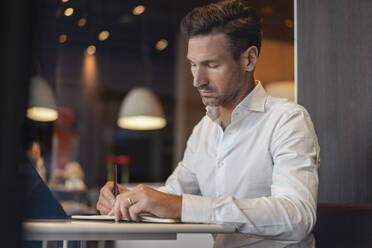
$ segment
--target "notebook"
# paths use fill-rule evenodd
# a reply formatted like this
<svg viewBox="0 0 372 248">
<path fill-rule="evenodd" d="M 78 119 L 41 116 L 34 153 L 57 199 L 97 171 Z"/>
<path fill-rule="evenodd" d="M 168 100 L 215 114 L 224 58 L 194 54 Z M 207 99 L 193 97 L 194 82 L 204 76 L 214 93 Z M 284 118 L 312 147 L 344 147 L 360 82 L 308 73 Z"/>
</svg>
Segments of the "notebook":
<svg viewBox="0 0 372 248">
<path fill-rule="evenodd" d="M 151 215 L 147 214 L 143 214 L 141 215 L 140 216 L 141 220 L 136 222 L 143 222 L 162 223 L 178 223 L 181 221 L 178 219 L 165 218 L 161 218 Z M 89 220 L 108 221 L 115 221 L 115 216 L 105 215 L 72 215 L 71 218 L 73 220 Z M 123 221 L 128 221 L 128 219 L 122 218 Z M 137 221 L 132 221 L 135 222 Z"/>
</svg>

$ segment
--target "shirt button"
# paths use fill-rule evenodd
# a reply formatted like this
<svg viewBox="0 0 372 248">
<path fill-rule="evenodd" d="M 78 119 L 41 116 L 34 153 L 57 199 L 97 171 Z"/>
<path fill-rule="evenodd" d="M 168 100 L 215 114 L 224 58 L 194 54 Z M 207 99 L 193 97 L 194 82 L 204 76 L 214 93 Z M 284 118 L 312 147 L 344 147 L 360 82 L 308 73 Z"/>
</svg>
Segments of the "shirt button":
<svg viewBox="0 0 372 248">
<path fill-rule="evenodd" d="M 219 161 L 218 164 L 219 167 L 223 166 L 223 162 L 221 161 Z"/>
</svg>

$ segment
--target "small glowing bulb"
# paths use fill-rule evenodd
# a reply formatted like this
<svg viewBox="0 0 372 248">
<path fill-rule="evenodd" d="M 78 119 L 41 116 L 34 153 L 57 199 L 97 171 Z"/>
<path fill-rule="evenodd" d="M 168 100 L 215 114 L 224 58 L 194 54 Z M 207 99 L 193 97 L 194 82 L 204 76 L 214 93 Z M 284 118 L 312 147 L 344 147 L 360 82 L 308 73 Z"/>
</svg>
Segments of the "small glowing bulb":
<svg viewBox="0 0 372 248">
<path fill-rule="evenodd" d="M 62 14 L 62 9 L 60 8 L 59 7 L 56 11 L 56 17 L 60 17 Z"/>
<path fill-rule="evenodd" d="M 86 18 L 80 18 L 78 21 L 78 27 L 82 27 L 85 26 L 87 21 Z"/>
<path fill-rule="evenodd" d="M 65 43 L 67 40 L 67 35 L 65 34 L 61 34 L 59 37 L 59 42 L 61 43 Z"/>
<path fill-rule="evenodd" d="M 86 50 L 86 53 L 89 55 L 94 55 L 96 51 L 96 47 L 94 45 L 90 45 Z"/>
<path fill-rule="evenodd" d="M 293 21 L 290 19 L 285 19 L 284 23 L 287 28 L 293 28 Z"/>
<path fill-rule="evenodd" d="M 63 3 L 65 3 L 69 1 L 70 0 L 62 0 Z"/>
<path fill-rule="evenodd" d="M 156 44 L 156 49 L 160 51 L 164 50 L 168 45 L 168 41 L 164 39 L 159 40 Z"/>
<path fill-rule="evenodd" d="M 101 42 L 102 41 L 106 40 L 109 36 L 110 35 L 109 31 L 105 30 L 104 30 L 100 32 L 98 36 L 98 38 Z"/>
<path fill-rule="evenodd" d="M 71 16 L 73 14 L 74 10 L 73 8 L 67 8 L 64 13 L 65 16 Z"/>
<path fill-rule="evenodd" d="M 268 15 L 273 14 L 273 10 L 272 6 L 266 6 L 262 8 L 262 13 Z"/>
<path fill-rule="evenodd" d="M 145 11 L 145 7 L 143 5 L 139 5 L 133 9 L 133 14 L 136 15 L 140 15 Z"/>
</svg>

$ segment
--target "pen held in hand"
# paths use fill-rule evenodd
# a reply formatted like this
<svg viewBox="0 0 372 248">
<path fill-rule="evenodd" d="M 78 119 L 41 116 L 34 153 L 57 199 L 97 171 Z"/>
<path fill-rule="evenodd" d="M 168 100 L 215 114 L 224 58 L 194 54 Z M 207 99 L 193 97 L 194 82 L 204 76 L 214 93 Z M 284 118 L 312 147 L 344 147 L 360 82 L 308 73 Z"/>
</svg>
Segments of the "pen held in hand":
<svg viewBox="0 0 372 248">
<path fill-rule="evenodd" d="M 115 162 L 114 167 L 114 186 L 113 193 L 115 197 L 118 195 L 117 179 L 117 165 Z"/>
</svg>

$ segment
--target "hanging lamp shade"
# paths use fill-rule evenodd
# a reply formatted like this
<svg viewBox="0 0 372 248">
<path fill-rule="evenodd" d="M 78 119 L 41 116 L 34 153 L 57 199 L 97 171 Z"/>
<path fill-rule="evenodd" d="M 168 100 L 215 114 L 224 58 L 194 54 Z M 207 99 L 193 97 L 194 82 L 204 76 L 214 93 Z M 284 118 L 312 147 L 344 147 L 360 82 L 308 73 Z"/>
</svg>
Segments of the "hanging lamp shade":
<svg viewBox="0 0 372 248">
<path fill-rule="evenodd" d="M 30 92 L 29 99 L 29 105 L 27 111 L 27 117 L 33 120 L 43 122 L 53 121 L 57 119 L 58 115 L 55 98 L 51 88 L 45 79 L 38 76 L 31 78 Z"/>
<path fill-rule="evenodd" d="M 165 115 L 159 100 L 157 97 L 149 88 L 133 88 L 124 99 L 121 105 L 118 119 L 117 123 L 119 127 L 126 129 L 137 130 L 150 130 L 159 129 L 165 127 L 166 125 Z"/>
</svg>

